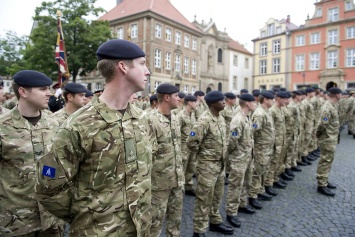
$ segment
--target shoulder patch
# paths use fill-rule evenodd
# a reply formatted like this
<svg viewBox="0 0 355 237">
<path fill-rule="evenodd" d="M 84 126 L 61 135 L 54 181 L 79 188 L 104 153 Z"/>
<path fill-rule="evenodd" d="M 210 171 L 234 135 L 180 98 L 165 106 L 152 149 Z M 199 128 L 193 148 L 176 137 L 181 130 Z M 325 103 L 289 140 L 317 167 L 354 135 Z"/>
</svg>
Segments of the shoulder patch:
<svg viewBox="0 0 355 237">
<path fill-rule="evenodd" d="M 190 134 L 190 136 L 195 136 L 197 134 L 195 132 L 191 131 Z"/>
<path fill-rule="evenodd" d="M 42 175 L 45 176 L 52 178 L 55 178 L 56 169 L 55 168 L 44 165 L 42 171 Z"/>
<path fill-rule="evenodd" d="M 324 121 L 328 121 L 328 118 L 326 117 L 323 118 Z"/>
<path fill-rule="evenodd" d="M 256 123 L 255 123 L 252 125 L 255 130 L 257 127 L 258 127 Z"/>
<path fill-rule="evenodd" d="M 235 137 L 239 135 L 238 134 L 237 132 L 232 132 L 232 134 L 231 135 Z"/>
</svg>

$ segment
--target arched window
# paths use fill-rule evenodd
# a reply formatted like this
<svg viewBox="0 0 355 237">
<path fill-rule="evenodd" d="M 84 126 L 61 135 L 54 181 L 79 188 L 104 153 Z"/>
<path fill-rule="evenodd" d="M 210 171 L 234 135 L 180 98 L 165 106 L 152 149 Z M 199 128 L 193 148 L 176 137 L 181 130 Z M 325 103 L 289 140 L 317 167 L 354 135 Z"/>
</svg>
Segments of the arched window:
<svg viewBox="0 0 355 237">
<path fill-rule="evenodd" d="M 211 91 L 211 88 L 209 87 L 207 87 L 206 92 L 206 94 Z"/>
<path fill-rule="evenodd" d="M 223 53 L 221 48 L 219 48 L 218 51 L 218 63 L 222 63 L 222 59 Z"/>
<path fill-rule="evenodd" d="M 220 83 L 222 82 L 218 83 L 218 91 L 222 91 L 222 83 Z"/>
</svg>

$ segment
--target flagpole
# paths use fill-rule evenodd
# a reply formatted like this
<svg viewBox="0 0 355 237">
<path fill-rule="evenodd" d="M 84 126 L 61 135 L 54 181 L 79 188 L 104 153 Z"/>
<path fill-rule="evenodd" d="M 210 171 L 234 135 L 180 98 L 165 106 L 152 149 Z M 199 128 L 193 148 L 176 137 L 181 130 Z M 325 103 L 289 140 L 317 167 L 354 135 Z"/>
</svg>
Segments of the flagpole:
<svg viewBox="0 0 355 237">
<path fill-rule="evenodd" d="M 64 53 L 65 69 L 66 72 L 63 74 L 60 69 L 60 65 L 59 63 L 58 76 L 58 82 L 60 86 L 63 82 L 63 77 L 67 80 L 70 76 L 68 65 L 68 61 L 66 52 L 64 36 L 62 27 L 61 22 L 61 11 L 59 10 L 57 10 L 58 26 L 58 31 L 60 28 L 60 32 L 59 33 L 62 38 L 63 52 Z"/>
</svg>

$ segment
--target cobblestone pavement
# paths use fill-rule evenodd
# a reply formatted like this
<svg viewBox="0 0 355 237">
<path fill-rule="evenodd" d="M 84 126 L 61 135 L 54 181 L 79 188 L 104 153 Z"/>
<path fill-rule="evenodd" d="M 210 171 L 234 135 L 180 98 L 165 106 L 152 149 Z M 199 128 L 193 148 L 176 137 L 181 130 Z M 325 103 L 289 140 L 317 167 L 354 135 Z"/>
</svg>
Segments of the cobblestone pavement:
<svg viewBox="0 0 355 237">
<path fill-rule="evenodd" d="M 242 223 L 241 228 L 235 228 L 234 236 L 260 237 L 258 236 L 273 237 L 279 236 L 282 237 L 292 236 L 303 237 L 316 237 L 320 236 L 325 237 L 355 237 L 355 139 L 348 135 L 346 128 L 341 134 L 341 141 L 336 150 L 335 158 L 330 175 L 330 182 L 337 184 L 336 197 L 327 197 L 317 193 L 316 190 L 317 186 L 316 179 L 317 160 L 310 166 L 304 167 L 302 172 L 297 173 L 293 181 L 289 182 L 287 188 L 283 190 L 277 189 L 279 194 L 275 197 L 273 201 L 262 201 L 263 209 L 252 215 L 240 213 L 238 216 Z M 181 229 L 181 236 L 185 237 L 189 237 L 193 235 L 193 216 L 194 198 L 185 195 L 184 208 Z M 207 232 L 207 237 L 223 236 L 222 234 L 211 232 Z M 224 208 L 224 201 L 220 209 L 224 219 L 226 215 Z M 160 237 L 165 237 L 165 230 Z"/>
</svg>

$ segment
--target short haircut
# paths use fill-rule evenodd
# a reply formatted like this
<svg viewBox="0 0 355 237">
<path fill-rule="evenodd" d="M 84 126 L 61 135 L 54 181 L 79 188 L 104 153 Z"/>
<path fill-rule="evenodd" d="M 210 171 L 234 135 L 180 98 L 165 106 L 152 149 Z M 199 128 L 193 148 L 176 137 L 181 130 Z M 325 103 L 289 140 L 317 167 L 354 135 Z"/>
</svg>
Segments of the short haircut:
<svg viewBox="0 0 355 237">
<path fill-rule="evenodd" d="M 261 104 L 263 104 L 266 98 L 264 96 L 260 95 L 259 98 L 260 105 Z"/>
<path fill-rule="evenodd" d="M 30 92 L 32 91 L 32 88 L 30 87 L 26 87 L 18 85 L 16 82 L 12 82 L 12 86 L 14 93 L 18 100 L 20 99 L 20 95 L 18 91 L 19 88 L 21 87 L 25 89 Z"/>
<path fill-rule="evenodd" d="M 158 93 L 156 93 L 157 98 L 159 103 L 162 102 L 165 95 L 169 95 L 170 97 L 170 94 Z"/>
<path fill-rule="evenodd" d="M 247 102 L 247 101 L 239 99 L 239 104 L 241 107 L 245 107 Z"/>
<path fill-rule="evenodd" d="M 65 102 L 67 103 L 68 101 L 68 95 L 71 94 L 74 98 L 76 93 L 73 93 L 68 91 L 64 89 L 63 92 L 63 97 Z"/>
<path fill-rule="evenodd" d="M 115 71 L 114 69 L 117 64 L 121 61 L 122 61 L 127 64 L 131 67 L 132 65 L 132 60 L 113 59 L 103 59 L 97 62 L 97 68 L 102 76 L 105 78 L 105 83 L 108 83 L 112 81 L 115 73 Z"/>
</svg>

